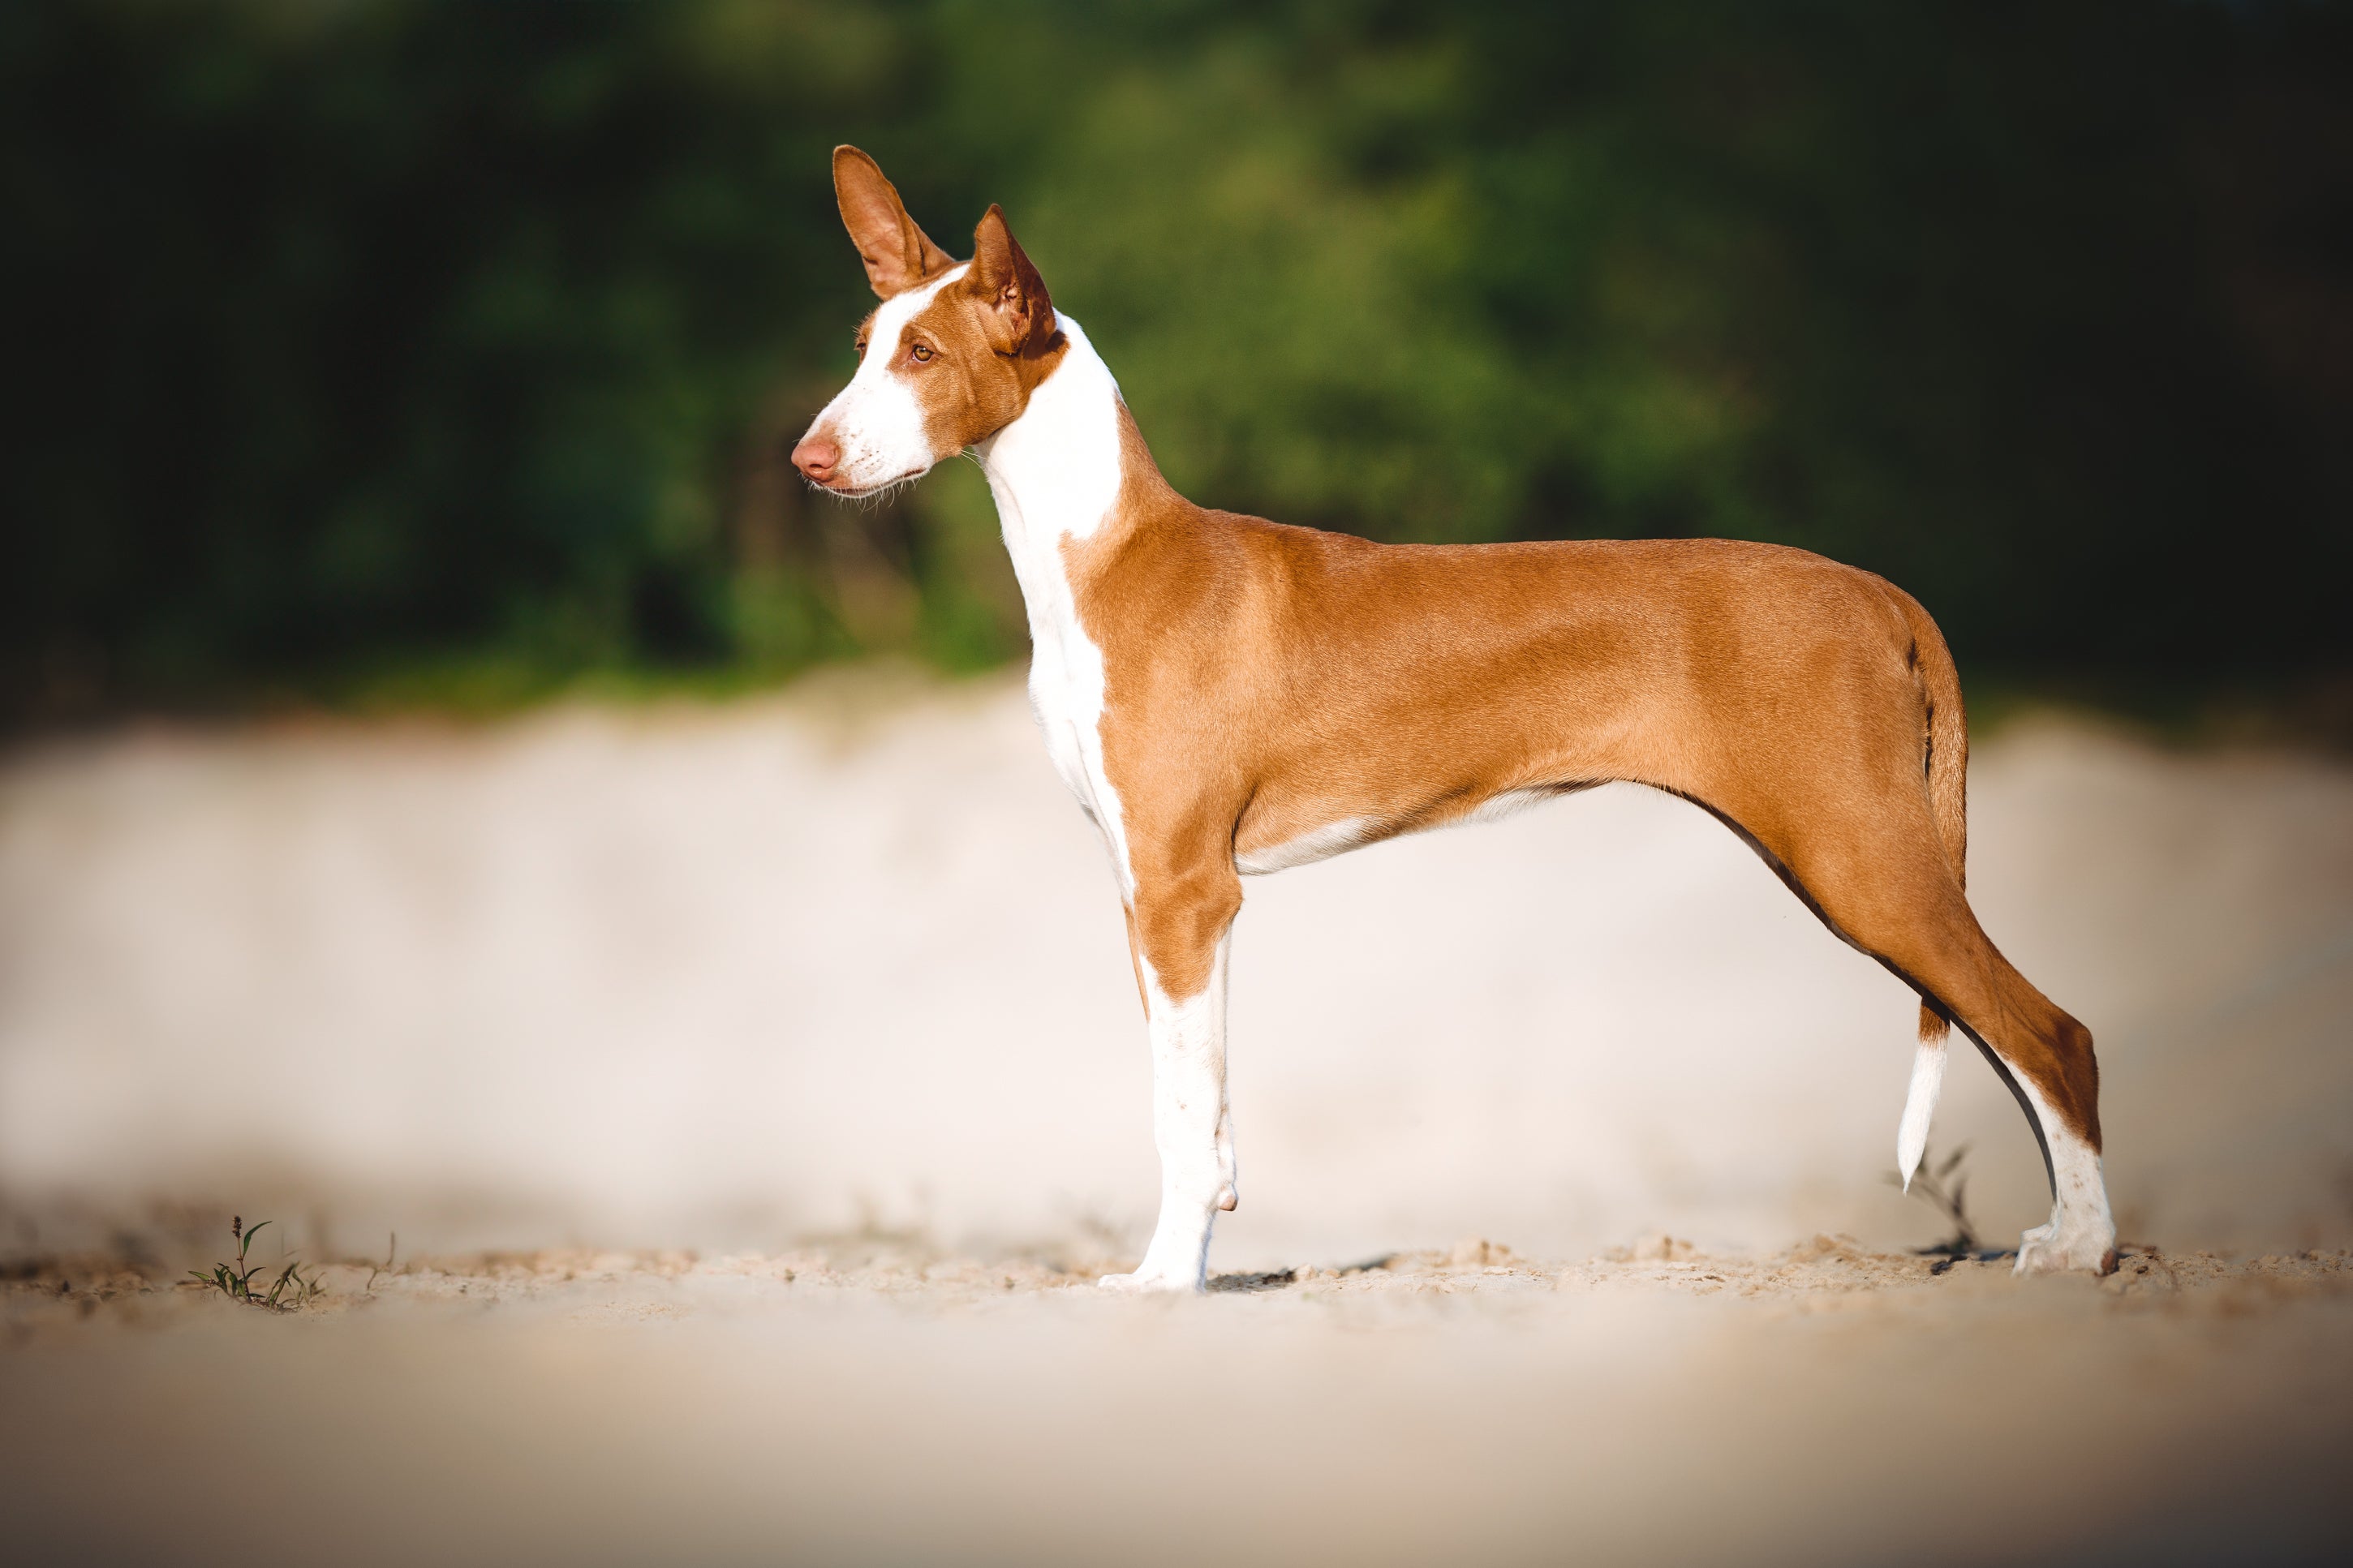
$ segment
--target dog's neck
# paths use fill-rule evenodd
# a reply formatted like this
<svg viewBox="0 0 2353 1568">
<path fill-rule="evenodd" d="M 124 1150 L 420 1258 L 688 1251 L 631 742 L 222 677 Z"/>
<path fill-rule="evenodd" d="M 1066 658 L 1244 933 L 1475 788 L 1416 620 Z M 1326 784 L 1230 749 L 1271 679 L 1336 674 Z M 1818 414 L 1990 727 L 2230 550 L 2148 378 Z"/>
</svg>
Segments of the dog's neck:
<svg viewBox="0 0 2353 1568">
<path fill-rule="evenodd" d="M 1035 390 L 1021 416 L 973 447 L 996 499 L 1005 542 L 1027 600 L 1035 633 L 1041 608 L 1068 596 L 1062 545 L 1065 540 L 1085 541 L 1115 523 L 1123 479 L 1122 414 L 1118 384 L 1075 321 L 1061 315 L 1058 322 L 1068 342 L 1060 362 Z"/>
</svg>

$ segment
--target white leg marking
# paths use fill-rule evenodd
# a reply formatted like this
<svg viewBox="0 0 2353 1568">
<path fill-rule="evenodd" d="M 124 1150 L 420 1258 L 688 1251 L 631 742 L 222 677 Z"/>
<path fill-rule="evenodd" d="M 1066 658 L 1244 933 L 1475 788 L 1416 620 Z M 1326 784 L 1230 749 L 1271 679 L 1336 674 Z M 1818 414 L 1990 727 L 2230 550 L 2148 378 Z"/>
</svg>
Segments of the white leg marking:
<svg viewBox="0 0 2353 1568">
<path fill-rule="evenodd" d="M 1897 1149 L 1899 1172 L 1906 1193 L 1922 1158 L 1940 1094 L 1947 1064 L 1947 1039 L 1941 1037 L 1918 1042 L 1910 1084 L 1899 1128 Z"/>
<path fill-rule="evenodd" d="M 2039 1121 L 2050 1152 L 2055 1194 L 2051 1222 L 2024 1233 L 2014 1270 L 2019 1274 L 2104 1269 L 2115 1247 L 2116 1230 L 2105 1189 L 2101 1156 L 2087 1143 L 2066 1128 L 2029 1079 L 2011 1070 Z"/>
<path fill-rule="evenodd" d="M 1208 1253 L 1214 1215 L 1236 1205 L 1235 1172 L 1229 1115 L 1226 1101 L 1225 1018 L 1229 932 L 1218 942 L 1208 983 L 1198 995 L 1174 1002 L 1162 989 L 1148 963 L 1144 963 L 1154 1064 L 1155 1137 L 1162 1165 L 1162 1194 L 1157 1223 L 1143 1260 L 1133 1273 L 1105 1276 L 1098 1283 L 1107 1289 L 1137 1291 L 1200 1291 L 1206 1288 Z"/>
</svg>

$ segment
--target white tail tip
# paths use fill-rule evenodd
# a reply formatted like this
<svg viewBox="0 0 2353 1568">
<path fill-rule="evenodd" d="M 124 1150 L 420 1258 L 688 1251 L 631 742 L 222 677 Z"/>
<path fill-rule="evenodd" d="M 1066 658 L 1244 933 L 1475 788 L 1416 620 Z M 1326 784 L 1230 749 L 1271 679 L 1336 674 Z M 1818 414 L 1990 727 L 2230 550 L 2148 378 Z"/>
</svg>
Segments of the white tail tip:
<svg viewBox="0 0 2353 1568">
<path fill-rule="evenodd" d="M 1946 1038 L 1919 1041 L 1899 1131 L 1897 1149 L 1899 1172 L 1906 1193 L 1923 1156 L 1941 1089 L 1946 1066 Z"/>
</svg>

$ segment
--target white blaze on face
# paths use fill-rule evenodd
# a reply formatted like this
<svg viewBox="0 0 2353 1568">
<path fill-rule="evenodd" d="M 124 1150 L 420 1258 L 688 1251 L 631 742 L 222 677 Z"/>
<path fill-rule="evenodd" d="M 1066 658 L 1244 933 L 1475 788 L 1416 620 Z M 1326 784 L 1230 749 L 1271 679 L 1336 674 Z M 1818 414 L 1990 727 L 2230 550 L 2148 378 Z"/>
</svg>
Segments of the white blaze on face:
<svg viewBox="0 0 2353 1568">
<path fill-rule="evenodd" d="M 839 490 L 855 495 L 922 476 L 944 455 L 932 451 L 923 409 L 915 394 L 902 336 L 904 326 L 946 286 L 963 277 L 969 264 L 956 267 L 936 279 L 886 300 L 876 313 L 864 358 L 849 384 L 831 401 L 812 424 L 809 434 L 830 439 L 841 453 L 834 469 Z"/>
</svg>

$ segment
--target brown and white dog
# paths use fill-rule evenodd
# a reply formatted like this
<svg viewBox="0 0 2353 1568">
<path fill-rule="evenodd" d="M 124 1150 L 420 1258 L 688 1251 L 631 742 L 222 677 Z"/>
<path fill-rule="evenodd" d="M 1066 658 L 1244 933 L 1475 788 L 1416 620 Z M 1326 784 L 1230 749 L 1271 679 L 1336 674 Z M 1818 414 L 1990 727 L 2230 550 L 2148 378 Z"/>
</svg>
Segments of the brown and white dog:
<svg viewBox="0 0 2353 1568">
<path fill-rule="evenodd" d="M 1138 1268 L 1101 1283 L 1133 1289 L 1201 1289 L 1213 1215 L 1237 1204 L 1225 1056 L 1226 958 L 1244 875 L 1271 873 L 1409 832 L 1475 819 L 1611 781 L 1640 782 L 1702 805 L 1748 843 L 1834 933 L 1890 969 L 1922 996 L 1918 1051 L 1897 1145 L 1906 1182 L 1920 1159 L 1943 1074 L 1947 1023 L 1958 1023 L 2021 1101 L 2045 1153 L 2055 1208 L 2019 1247 L 2019 1271 L 2114 1268 L 2091 1036 L 2002 958 L 1964 898 L 1966 727 L 1956 670 L 1938 629 L 1915 600 L 1879 577 L 1791 549 L 1726 541 L 1580 542 L 1460 546 L 1386 545 L 1194 506 L 1164 481 L 1106 366 L 991 206 L 963 264 L 926 238 L 871 158 L 842 146 L 832 160 L 839 209 L 881 304 L 859 329 L 860 367 L 791 455 L 808 480 L 841 496 L 872 496 L 968 450 L 986 470 L 1025 600 L 1034 647 L 1029 689 L 1054 764 L 1105 840 L 1117 880 L 1154 1054 L 1155 1139 L 1164 1172 L 1157 1225 Z"/>
</svg>

